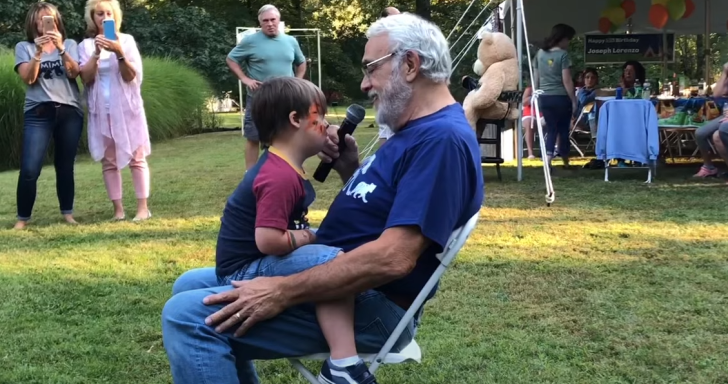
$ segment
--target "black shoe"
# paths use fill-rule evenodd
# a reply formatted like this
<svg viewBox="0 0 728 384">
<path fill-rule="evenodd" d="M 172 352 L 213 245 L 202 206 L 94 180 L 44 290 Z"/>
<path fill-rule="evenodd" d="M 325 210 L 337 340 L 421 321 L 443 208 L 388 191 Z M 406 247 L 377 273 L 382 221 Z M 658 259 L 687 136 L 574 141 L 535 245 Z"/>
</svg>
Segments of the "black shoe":
<svg viewBox="0 0 728 384">
<path fill-rule="evenodd" d="M 370 373 L 367 366 L 363 360 L 359 360 L 356 364 L 351 366 L 340 368 L 331 363 L 330 359 L 327 359 L 323 364 L 318 379 L 321 384 L 378 384 L 373 374 Z"/>
</svg>

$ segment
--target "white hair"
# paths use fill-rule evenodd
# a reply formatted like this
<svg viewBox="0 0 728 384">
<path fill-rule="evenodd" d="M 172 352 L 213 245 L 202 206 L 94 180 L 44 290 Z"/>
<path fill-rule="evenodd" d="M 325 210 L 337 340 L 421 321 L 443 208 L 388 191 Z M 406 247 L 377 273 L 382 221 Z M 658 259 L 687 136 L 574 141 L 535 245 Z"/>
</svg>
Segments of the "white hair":
<svg viewBox="0 0 728 384">
<path fill-rule="evenodd" d="M 384 34 L 388 34 L 390 52 L 400 54 L 408 51 L 415 52 L 420 58 L 421 63 L 420 70 L 424 77 L 439 83 L 449 83 L 452 70 L 452 61 L 447 40 L 440 29 L 433 23 L 411 13 L 402 13 L 379 19 L 369 27 L 366 35 L 368 39 Z"/>
<path fill-rule="evenodd" d="M 258 16 L 259 16 L 269 11 L 274 11 L 280 18 L 280 11 L 274 5 L 270 4 L 266 4 L 261 7 L 258 12 Z"/>
</svg>

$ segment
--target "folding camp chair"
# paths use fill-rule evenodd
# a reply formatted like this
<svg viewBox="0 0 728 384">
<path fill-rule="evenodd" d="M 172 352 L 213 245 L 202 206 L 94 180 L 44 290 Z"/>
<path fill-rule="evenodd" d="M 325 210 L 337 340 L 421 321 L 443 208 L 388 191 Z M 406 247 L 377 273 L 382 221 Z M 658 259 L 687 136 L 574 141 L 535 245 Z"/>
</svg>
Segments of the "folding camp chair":
<svg viewBox="0 0 728 384">
<path fill-rule="evenodd" d="M 569 140 L 572 146 L 576 149 L 580 156 L 580 157 L 584 157 L 584 153 L 583 153 L 574 137 L 574 133 L 576 132 L 576 129 L 581 121 L 584 115 L 583 113 L 578 115 L 579 116 L 572 127 L 569 134 Z"/>
<path fill-rule="evenodd" d="M 577 119 L 571 129 L 569 133 L 569 140 L 572 146 L 576 148 L 581 157 L 584 157 L 584 153 L 579 146 L 574 136 L 575 133 L 578 132 L 577 128 L 579 124 L 592 110 L 595 106 L 594 102 L 585 105 L 582 109 Z M 594 144 L 594 140 L 591 136 L 591 131 L 590 134 L 590 141 L 588 145 L 587 143 L 586 150 L 587 150 Z M 587 125 L 589 124 L 587 120 Z"/>
<path fill-rule="evenodd" d="M 410 361 L 421 362 L 422 353 L 420 348 L 414 339 L 404 348 L 396 353 L 389 353 L 401 334 L 422 306 L 427 297 L 456 256 L 477 224 L 479 214 L 477 212 L 467 223 L 452 233 L 443 252 L 437 255 L 440 264 L 425 285 L 381 349 L 377 354 L 361 354 L 362 359 L 370 364 L 369 370 L 373 375 L 381 364 L 397 364 Z M 318 378 L 304 367 L 300 360 L 310 360 L 325 361 L 329 356 L 328 352 L 290 359 L 288 360 L 311 384 L 319 384 Z"/>
<path fill-rule="evenodd" d="M 649 153 L 650 149 L 649 138 L 651 134 L 654 138 L 659 138 L 659 129 L 657 123 L 657 114 L 652 104 L 647 100 L 609 100 L 601 108 L 600 114 L 608 113 L 625 114 L 629 113 L 635 116 L 650 116 L 641 123 L 646 124 L 647 135 L 647 139 L 645 143 L 645 153 Z M 603 137 L 605 143 L 597 143 L 604 151 L 597 149 L 597 158 L 605 162 L 605 172 L 604 181 L 609 182 L 609 169 L 647 169 L 648 173 L 645 183 L 651 183 L 654 175 L 656 178 L 657 172 L 657 159 L 648 161 L 640 166 L 619 167 L 610 165 L 611 161 L 616 157 L 607 157 L 607 144 L 609 141 L 609 135 L 613 135 L 616 127 L 619 135 L 625 132 L 618 129 L 625 129 L 625 125 L 617 125 L 613 126 L 607 122 L 609 120 L 600 120 L 599 129 L 600 137 Z M 659 148 L 654 148 L 655 152 L 659 152 Z M 603 130 L 606 130 L 607 134 L 602 134 Z M 654 153 L 655 156 L 659 156 L 659 153 Z M 640 120 L 635 120 L 636 125 Z"/>
</svg>

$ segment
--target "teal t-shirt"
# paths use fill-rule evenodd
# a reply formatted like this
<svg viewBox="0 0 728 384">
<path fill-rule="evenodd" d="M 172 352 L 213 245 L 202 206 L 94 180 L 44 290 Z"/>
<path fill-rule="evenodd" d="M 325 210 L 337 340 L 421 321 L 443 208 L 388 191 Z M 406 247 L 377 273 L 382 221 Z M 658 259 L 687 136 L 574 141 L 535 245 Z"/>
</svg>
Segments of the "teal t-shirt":
<svg viewBox="0 0 728 384">
<path fill-rule="evenodd" d="M 562 70 L 566 69 L 571 67 L 571 62 L 567 51 L 558 48 L 547 51 L 541 50 L 538 51 L 534 65 L 537 71 L 539 80 L 539 89 L 546 95 L 568 95 L 567 91 L 563 84 Z"/>
<path fill-rule="evenodd" d="M 228 58 L 238 63 L 244 71 L 248 77 L 262 82 L 273 77 L 294 76 L 293 67 L 303 63 L 305 59 L 298 42 L 294 37 L 281 33 L 274 37 L 267 36 L 261 30 L 246 37 L 228 54 Z"/>
</svg>

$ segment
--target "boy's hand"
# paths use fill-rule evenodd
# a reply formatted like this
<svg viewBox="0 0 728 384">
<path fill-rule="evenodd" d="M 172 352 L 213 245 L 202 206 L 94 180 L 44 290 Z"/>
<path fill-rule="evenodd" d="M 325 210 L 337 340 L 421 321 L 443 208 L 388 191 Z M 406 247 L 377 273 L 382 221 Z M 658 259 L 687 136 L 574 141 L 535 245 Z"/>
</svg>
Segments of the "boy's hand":
<svg viewBox="0 0 728 384">
<path fill-rule="evenodd" d="M 316 234 L 312 230 L 308 229 L 305 230 L 307 244 L 311 244 L 315 242 L 316 240 Z"/>
<path fill-rule="evenodd" d="M 339 126 L 335 125 L 329 125 L 327 129 L 327 139 L 322 152 L 318 155 L 324 162 L 329 163 L 334 159 L 338 159 L 333 167 L 338 173 L 353 173 L 359 166 L 359 160 L 358 147 L 355 139 L 350 135 L 346 135 L 346 148 L 343 153 L 339 153 L 338 148 L 338 132 Z"/>
</svg>

